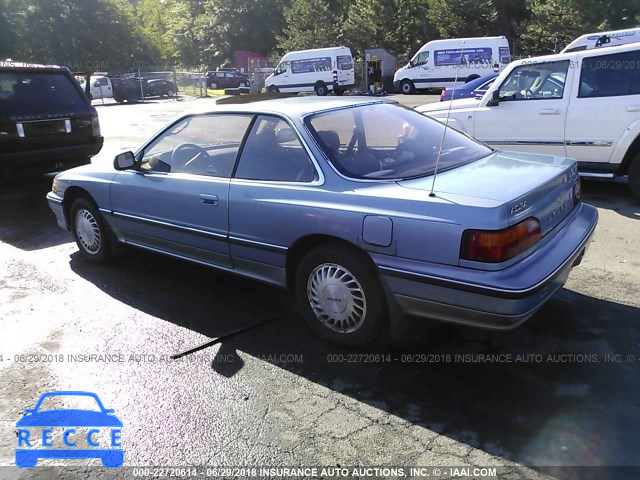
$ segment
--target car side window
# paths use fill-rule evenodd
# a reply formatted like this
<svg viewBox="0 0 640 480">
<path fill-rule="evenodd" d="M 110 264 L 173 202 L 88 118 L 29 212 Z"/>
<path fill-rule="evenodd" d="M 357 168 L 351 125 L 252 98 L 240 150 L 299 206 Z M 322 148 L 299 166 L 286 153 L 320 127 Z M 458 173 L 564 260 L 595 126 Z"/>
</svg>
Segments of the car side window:
<svg viewBox="0 0 640 480">
<path fill-rule="evenodd" d="M 296 133 L 287 122 L 279 117 L 266 116 L 258 116 L 248 136 L 240 156 L 235 178 L 254 180 L 292 182 L 311 182 L 317 179 L 317 174 L 313 164 Z"/>
<path fill-rule="evenodd" d="M 186 118 L 173 125 L 144 150 L 140 167 L 142 171 L 149 171 L 171 173 L 182 173 L 229 178 L 233 170 L 240 145 L 252 119 L 251 115 L 220 114 L 218 115 L 197 115 Z"/>
<path fill-rule="evenodd" d="M 583 58 L 580 81 L 579 98 L 590 97 L 603 97 L 640 94 L 640 50 L 616 54 Z"/>
<path fill-rule="evenodd" d="M 559 99 L 563 98 L 565 81 L 569 66 L 569 60 L 535 63 L 521 65 L 513 69 L 499 88 L 500 101 L 542 100 L 551 99 Z"/>
<path fill-rule="evenodd" d="M 274 71 L 274 75 L 276 76 L 284 73 L 288 71 L 290 63 L 290 61 L 282 61 L 277 67 Z"/>
</svg>

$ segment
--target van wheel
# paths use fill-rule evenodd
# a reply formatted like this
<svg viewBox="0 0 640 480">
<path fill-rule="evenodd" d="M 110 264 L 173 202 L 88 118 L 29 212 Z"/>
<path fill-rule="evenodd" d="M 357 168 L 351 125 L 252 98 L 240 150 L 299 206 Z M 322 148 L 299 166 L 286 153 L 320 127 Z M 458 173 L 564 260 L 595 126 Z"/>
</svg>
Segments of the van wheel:
<svg viewBox="0 0 640 480">
<path fill-rule="evenodd" d="M 279 88 L 273 85 L 271 86 L 269 86 L 268 91 L 271 93 L 279 93 Z"/>
<path fill-rule="evenodd" d="M 478 78 L 480 78 L 480 76 L 476 74 L 471 74 L 473 75 L 470 75 L 466 78 L 465 83 L 471 82 L 472 81 Z"/>
<path fill-rule="evenodd" d="M 326 96 L 328 92 L 328 88 L 324 82 L 319 82 L 315 85 L 314 89 L 317 96 Z"/>
<path fill-rule="evenodd" d="M 302 260 L 297 268 L 295 286 L 297 300 L 306 322 L 317 335 L 332 343 L 349 347 L 364 345 L 372 341 L 381 328 L 387 311 L 384 293 L 375 268 L 364 253 L 336 244 L 327 244 L 310 251 Z"/>
<path fill-rule="evenodd" d="M 409 80 L 403 80 L 400 85 L 400 89 L 402 93 L 406 95 L 411 94 L 414 92 L 415 88 L 413 83 Z"/>
<path fill-rule="evenodd" d="M 640 152 L 633 160 L 628 170 L 628 184 L 632 193 L 636 199 L 640 199 Z"/>
</svg>

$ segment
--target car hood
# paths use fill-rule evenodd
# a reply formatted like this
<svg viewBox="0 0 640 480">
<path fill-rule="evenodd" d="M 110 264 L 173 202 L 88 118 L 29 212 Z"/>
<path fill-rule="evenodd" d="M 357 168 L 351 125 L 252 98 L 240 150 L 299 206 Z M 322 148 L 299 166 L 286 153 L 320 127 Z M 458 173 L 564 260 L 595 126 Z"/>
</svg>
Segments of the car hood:
<svg viewBox="0 0 640 480">
<path fill-rule="evenodd" d="M 470 98 L 456 99 L 455 100 L 442 102 L 438 102 L 417 106 L 415 110 L 422 113 L 428 112 L 431 113 L 436 111 L 440 112 L 441 111 L 445 112 L 450 109 L 455 110 L 467 108 L 474 108 L 480 105 L 481 100 L 474 97 Z"/>
<path fill-rule="evenodd" d="M 114 415 L 109 414 L 96 411 L 75 409 L 65 409 L 61 410 L 53 410 L 29 414 L 25 416 L 16 423 L 16 427 L 123 427 L 122 422 Z"/>
</svg>

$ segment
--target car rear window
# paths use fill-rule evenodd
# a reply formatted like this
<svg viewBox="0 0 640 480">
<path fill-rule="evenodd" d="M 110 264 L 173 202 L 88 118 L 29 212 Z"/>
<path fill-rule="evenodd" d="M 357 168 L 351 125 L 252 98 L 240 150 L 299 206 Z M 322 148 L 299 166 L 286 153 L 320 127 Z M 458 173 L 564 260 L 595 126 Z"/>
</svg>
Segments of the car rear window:
<svg viewBox="0 0 640 480">
<path fill-rule="evenodd" d="M 87 107 L 87 101 L 73 83 L 73 79 L 63 73 L 47 72 L 0 72 L 0 111 L 4 114 L 34 114 L 61 111 L 67 112 Z"/>
<path fill-rule="evenodd" d="M 395 104 L 383 103 L 363 105 L 315 114 L 305 119 L 306 125 L 334 167 L 345 176 L 360 179 L 408 179 L 433 174 L 438 157 L 440 158 L 439 169 L 444 170 L 477 160 L 490 154 L 494 150 L 452 128 L 445 129 L 444 125 L 417 112 Z"/>
</svg>

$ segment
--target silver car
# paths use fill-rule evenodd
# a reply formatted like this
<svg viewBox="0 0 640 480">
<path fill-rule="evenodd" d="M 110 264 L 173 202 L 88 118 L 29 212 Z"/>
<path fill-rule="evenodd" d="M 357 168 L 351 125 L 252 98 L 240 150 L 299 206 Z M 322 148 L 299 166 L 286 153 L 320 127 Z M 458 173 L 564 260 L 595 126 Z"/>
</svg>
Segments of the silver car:
<svg viewBox="0 0 640 480">
<path fill-rule="evenodd" d="M 112 166 L 91 165 L 59 173 L 47 198 L 60 226 L 72 233 L 84 258 L 95 263 L 110 260 L 114 247 L 123 244 L 173 256 L 294 290 L 304 317 L 317 334 L 334 343 L 353 347 L 369 342 L 389 324 L 394 332 L 406 314 L 488 328 L 509 329 L 525 321 L 564 284 L 572 267 L 581 261 L 597 222 L 597 210 L 580 202 L 580 185 L 575 162 L 566 158 L 496 151 L 455 130 L 393 102 L 350 98 L 294 98 L 216 107 L 207 112 L 187 115 L 173 122 L 134 153 L 118 154 Z"/>
</svg>

